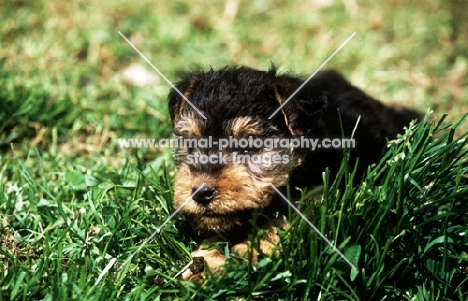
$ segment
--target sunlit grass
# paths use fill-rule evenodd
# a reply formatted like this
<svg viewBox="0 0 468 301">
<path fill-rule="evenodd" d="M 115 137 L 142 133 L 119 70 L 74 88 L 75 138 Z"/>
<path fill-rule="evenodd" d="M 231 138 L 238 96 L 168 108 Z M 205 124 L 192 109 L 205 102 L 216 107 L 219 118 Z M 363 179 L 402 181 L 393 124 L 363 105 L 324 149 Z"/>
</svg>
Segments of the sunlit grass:
<svg viewBox="0 0 468 301">
<path fill-rule="evenodd" d="M 424 111 L 430 106 L 435 112 L 434 121 L 447 112 L 446 121 L 458 122 L 468 110 L 467 79 L 468 65 L 467 16 L 461 1 L 386 1 L 225 1 L 186 2 L 182 1 L 55 1 L 6 1 L 0 11 L 0 247 L 0 300 L 47 300 L 182 299 L 221 300 L 226 299 L 313 300 L 320 296 L 322 300 L 348 299 L 353 300 L 465 300 L 467 296 L 467 179 L 466 142 L 462 136 L 468 129 L 465 122 L 436 133 L 443 125 L 419 125 L 393 144 L 381 163 L 374 168 L 362 185 L 358 187 L 328 183 L 322 188 L 322 198 L 319 203 L 308 202 L 310 194 L 305 195 L 299 208 L 346 254 L 353 258 L 360 270 L 355 273 L 299 218 L 292 213 L 292 228 L 281 233 L 283 251 L 278 259 L 263 258 L 255 268 L 234 257 L 219 278 L 208 277 L 205 286 L 181 282 L 173 278 L 189 260 L 197 235 L 182 215 L 178 215 L 165 226 L 164 230 L 121 270 L 116 270 L 172 212 L 172 181 L 175 169 L 169 149 L 120 149 L 116 141 L 120 137 L 167 138 L 172 133 L 165 100 L 170 86 L 156 75 L 149 86 L 138 86 L 124 78 L 123 73 L 133 63 L 155 73 L 116 32 L 121 31 L 173 82 L 186 70 L 235 64 L 267 69 L 272 62 L 281 70 L 310 75 L 352 32 L 357 34 L 325 67 L 340 70 L 355 84 L 383 102 L 410 106 Z M 107 273 L 102 272 L 112 260 L 117 260 Z M 429 140 L 435 133 L 439 140 Z"/>
</svg>

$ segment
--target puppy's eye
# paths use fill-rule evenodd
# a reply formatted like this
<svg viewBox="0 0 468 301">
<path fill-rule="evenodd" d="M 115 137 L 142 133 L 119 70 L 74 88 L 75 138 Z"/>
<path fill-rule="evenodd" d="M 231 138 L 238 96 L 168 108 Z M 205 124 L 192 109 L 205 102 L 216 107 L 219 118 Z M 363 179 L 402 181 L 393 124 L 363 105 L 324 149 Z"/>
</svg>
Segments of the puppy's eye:
<svg viewBox="0 0 468 301">
<path fill-rule="evenodd" d="M 260 151 L 260 148 L 250 147 L 242 147 L 244 148 L 238 147 L 240 148 L 235 148 L 234 151 L 241 153 L 247 154 L 252 153 L 256 153 Z"/>
<path fill-rule="evenodd" d="M 259 150 L 259 148 L 252 147 L 250 148 L 246 148 L 244 149 L 244 153 L 251 153 L 258 152 Z"/>
</svg>

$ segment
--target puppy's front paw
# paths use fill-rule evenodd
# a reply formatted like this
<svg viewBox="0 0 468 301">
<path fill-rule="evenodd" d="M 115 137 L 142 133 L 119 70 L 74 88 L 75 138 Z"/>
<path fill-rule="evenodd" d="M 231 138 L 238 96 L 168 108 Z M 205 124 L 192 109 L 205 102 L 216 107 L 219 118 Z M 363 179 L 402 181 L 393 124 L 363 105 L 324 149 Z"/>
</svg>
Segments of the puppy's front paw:
<svg viewBox="0 0 468 301">
<path fill-rule="evenodd" d="M 250 259 L 250 263 L 255 264 L 257 263 L 258 254 L 257 250 L 253 249 L 251 251 L 251 258 L 249 258 L 249 250 L 251 247 L 249 242 L 245 242 L 234 245 L 231 249 L 230 248 L 231 253 L 239 256 L 246 259 Z"/>
<path fill-rule="evenodd" d="M 186 281 L 194 281 L 203 282 L 203 278 L 202 276 L 205 269 L 209 269 L 210 271 L 215 273 L 219 271 L 219 267 L 223 265 L 226 260 L 225 256 L 215 249 L 207 250 L 198 249 L 192 253 L 192 263 L 188 269 L 182 273 L 182 279 Z"/>
</svg>

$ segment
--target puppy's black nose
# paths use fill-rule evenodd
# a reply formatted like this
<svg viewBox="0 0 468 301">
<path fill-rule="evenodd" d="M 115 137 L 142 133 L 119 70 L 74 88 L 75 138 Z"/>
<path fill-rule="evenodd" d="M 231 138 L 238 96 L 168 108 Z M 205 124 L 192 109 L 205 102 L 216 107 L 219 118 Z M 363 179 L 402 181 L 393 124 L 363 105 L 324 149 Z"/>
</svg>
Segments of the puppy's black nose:
<svg viewBox="0 0 468 301">
<path fill-rule="evenodd" d="M 204 205 L 206 205 L 211 202 L 214 197 L 215 193 L 215 191 L 212 187 L 205 184 L 200 190 L 199 187 L 201 186 L 196 186 L 192 188 L 192 195 L 193 193 L 192 199 L 198 203 Z"/>
</svg>

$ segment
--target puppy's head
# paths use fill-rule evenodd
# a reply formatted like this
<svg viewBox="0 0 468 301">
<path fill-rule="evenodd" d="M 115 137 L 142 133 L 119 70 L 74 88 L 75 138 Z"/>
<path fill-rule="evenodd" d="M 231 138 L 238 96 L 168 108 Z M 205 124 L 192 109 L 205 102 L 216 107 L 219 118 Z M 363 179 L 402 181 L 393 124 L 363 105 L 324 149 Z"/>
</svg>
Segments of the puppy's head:
<svg viewBox="0 0 468 301">
<path fill-rule="evenodd" d="M 191 217 L 197 228 L 206 231 L 217 231 L 226 232 L 246 223 L 254 212 L 258 212 L 271 205 L 275 192 L 271 185 L 278 187 L 285 185 L 287 176 L 301 163 L 304 155 L 284 145 L 274 145 L 275 139 L 305 135 L 317 124 L 327 104 L 326 94 L 311 87 L 303 87 L 279 110 L 280 106 L 299 88 L 304 80 L 288 75 L 278 75 L 275 70 L 260 71 L 242 67 L 238 68 L 230 67 L 215 71 L 197 72 L 187 74 L 183 78 L 169 94 L 169 108 L 175 136 L 180 142 L 175 153 L 178 170 L 175 180 L 175 207 L 185 204 L 181 210 Z M 269 118 L 277 110 L 277 114 Z"/>
</svg>

